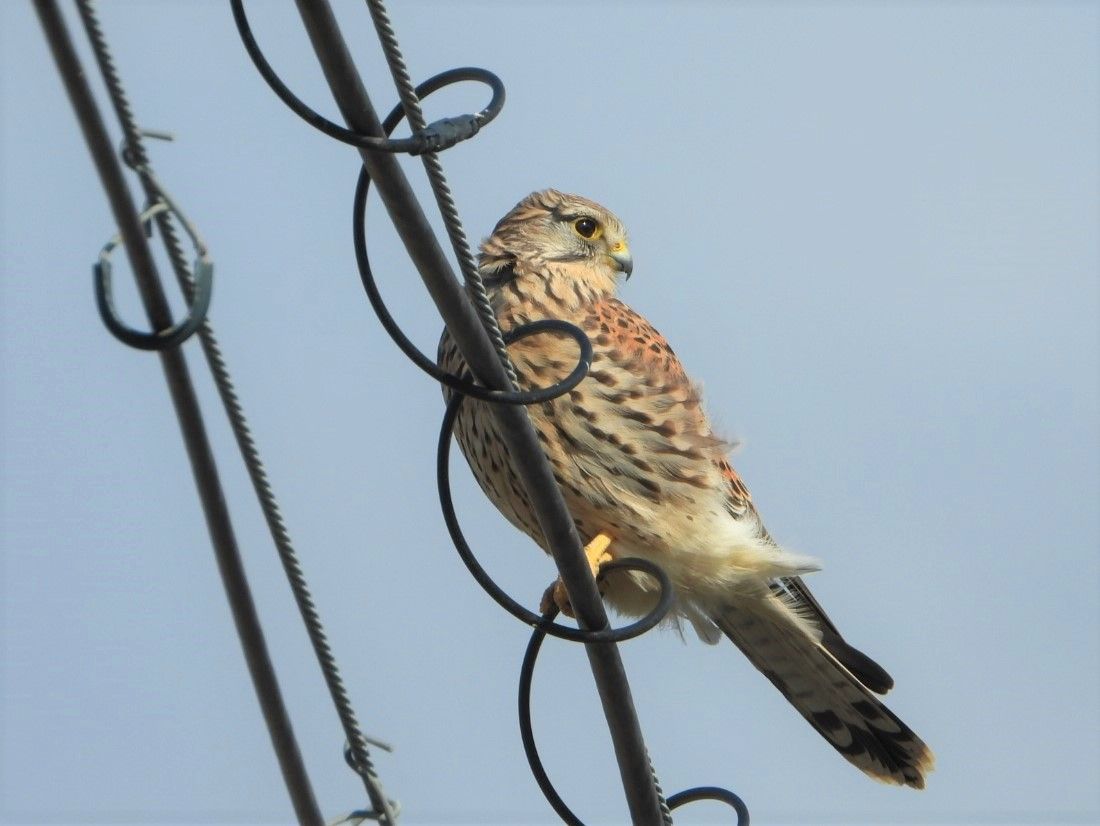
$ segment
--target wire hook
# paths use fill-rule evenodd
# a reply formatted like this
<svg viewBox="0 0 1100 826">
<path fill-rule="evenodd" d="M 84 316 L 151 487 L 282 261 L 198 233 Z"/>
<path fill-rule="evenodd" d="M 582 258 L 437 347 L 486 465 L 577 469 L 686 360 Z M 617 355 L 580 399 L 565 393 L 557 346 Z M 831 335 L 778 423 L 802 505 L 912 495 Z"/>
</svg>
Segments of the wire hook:
<svg viewBox="0 0 1100 826">
<path fill-rule="evenodd" d="M 120 319 L 111 290 L 111 254 L 121 243 L 121 235 L 117 234 L 105 244 L 93 269 L 96 305 L 104 324 L 115 338 L 132 347 L 143 350 L 163 350 L 181 345 L 205 322 L 212 296 L 213 264 L 208 257 L 206 248 L 176 205 L 167 198 L 162 191 L 160 201 L 140 214 L 139 219 L 145 225 L 158 214 L 169 213 L 177 216 L 195 243 L 198 253 L 194 266 L 194 291 L 185 320 L 164 329 L 150 333 L 136 330 L 128 326 Z"/>
<path fill-rule="evenodd" d="M 130 139 L 127 137 L 120 141 L 118 152 L 120 157 L 126 165 L 132 169 L 137 170 L 140 164 L 140 152 L 135 150 Z M 174 133 L 163 130 L 148 129 L 138 127 L 137 134 L 142 137 L 169 142 L 174 141 L 175 137 Z"/>
</svg>

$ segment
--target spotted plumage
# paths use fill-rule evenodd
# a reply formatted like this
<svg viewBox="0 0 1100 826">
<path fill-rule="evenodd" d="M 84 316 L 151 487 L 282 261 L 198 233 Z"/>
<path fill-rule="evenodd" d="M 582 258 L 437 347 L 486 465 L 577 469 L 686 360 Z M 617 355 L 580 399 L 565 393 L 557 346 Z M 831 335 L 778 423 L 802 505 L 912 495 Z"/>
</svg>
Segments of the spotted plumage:
<svg viewBox="0 0 1100 826">
<path fill-rule="evenodd" d="M 744 483 L 726 458 L 730 445 L 712 431 L 699 394 L 663 335 L 615 296 L 618 281 L 632 269 L 624 226 L 608 210 L 586 199 L 548 189 L 525 198 L 499 222 L 481 248 L 480 265 L 499 323 L 505 331 L 530 321 L 558 317 L 581 327 L 593 343 L 594 357 L 589 375 L 568 394 L 528 409 L 531 419 L 582 538 L 587 541 L 602 533 L 610 537 L 612 558 L 643 557 L 663 567 L 677 591 L 673 622 L 687 622 L 709 643 L 727 635 L 801 713 L 849 761 L 876 779 L 921 788 L 934 760 L 926 744 L 873 696 L 892 687 L 890 676 L 872 660 L 845 642 L 799 576 L 817 568 L 815 561 L 783 550 L 766 532 Z M 467 399 L 456 422 L 456 437 L 481 487 L 507 519 L 541 545 L 543 540 L 527 495 L 509 459 L 489 405 Z M 576 363 L 577 345 L 565 334 L 547 333 L 517 341 L 509 349 L 522 389 L 545 386 L 564 378 Z M 620 612 L 638 616 L 653 604 L 652 582 L 642 575 L 616 572 L 608 577 L 606 597 Z M 440 344 L 439 363 L 449 371 L 469 374 L 452 340 L 445 334 Z"/>
</svg>

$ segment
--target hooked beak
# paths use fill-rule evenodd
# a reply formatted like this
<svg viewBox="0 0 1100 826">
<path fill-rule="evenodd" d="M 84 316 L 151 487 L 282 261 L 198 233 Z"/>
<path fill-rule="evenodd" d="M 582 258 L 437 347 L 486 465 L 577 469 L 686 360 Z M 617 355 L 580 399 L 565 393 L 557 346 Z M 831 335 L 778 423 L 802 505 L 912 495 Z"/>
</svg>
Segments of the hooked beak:
<svg viewBox="0 0 1100 826">
<path fill-rule="evenodd" d="M 633 261 L 629 249 L 625 243 L 621 241 L 610 247 L 609 251 L 609 255 L 617 268 L 624 273 L 628 280 L 631 276 L 633 268 Z"/>
</svg>

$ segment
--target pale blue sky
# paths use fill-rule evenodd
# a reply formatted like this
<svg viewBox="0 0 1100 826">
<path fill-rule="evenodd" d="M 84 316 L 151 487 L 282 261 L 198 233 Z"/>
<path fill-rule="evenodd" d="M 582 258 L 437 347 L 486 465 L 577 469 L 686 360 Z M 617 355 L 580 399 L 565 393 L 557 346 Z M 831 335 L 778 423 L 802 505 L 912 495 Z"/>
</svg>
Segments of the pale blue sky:
<svg viewBox="0 0 1100 826">
<path fill-rule="evenodd" d="M 712 418 L 743 445 L 734 458 L 776 538 L 825 562 L 812 587 L 847 637 L 884 664 L 898 681 L 889 704 L 937 750 L 938 766 L 923 794 L 874 784 L 837 757 L 736 650 L 656 632 L 622 647 L 649 746 L 666 790 L 718 783 L 742 794 L 758 823 L 1100 823 L 1100 282 L 1100 11 L 1096 4 L 642 3 L 451 3 L 395 1 L 392 14 L 415 78 L 474 63 L 501 74 L 510 98 L 498 122 L 443 158 L 471 237 L 478 240 L 519 197 L 546 185 L 587 195 L 615 210 L 631 231 L 636 268 L 623 296 L 661 328 L 705 390 Z M 156 357 L 119 346 L 100 325 L 93 305 L 89 267 L 113 228 L 105 200 L 29 4 L 1 4 L 2 504 L 0 815 L 4 822 L 287 822 L 291 813 L 240 655 Z M 225 3 L 110 2 L 101 13 L 140 123 L 177 133 L 175 145 L 151 145 L 156 170 L 207 238 L 217 268 L 212 316 L 366 730 L 398 746 L 377 765 L 407 824 L 553 822 L 524 762 L 513 708 L 526 631 L 481 594 L 452 551 L 436 503 L 432 456 L 442 407 L 437 388 L 396 351 L 371 315 L 355 273 L 349 224 L 356 154 L 306 127 L 274 98 L 245 58 Z M 195 343 L 187 346 L 273 653 L 322 809 L 330 818 L 365 801 L 341 759 L 341 735 Z M 621 791 L 583 651 L 557 641 L 546 646 L 535 681 L 536 733 L 564 798 L 590 823 L 622 823 Z M 534 606 L 553 566 L 484 502 L 465 469 L 456 463 L 456 494 L 467 533 L 499 581 Z M 335 112 L 292 4 L 249 3 L 259 38 L 291 87 L 325 113 Z M 407 332 L 432 351 L 440 321 L 376 205 L 370 235 L 382 287 Z M 379 109 L 395 100 L 363 7 L 341 2 L 341 17 Z M 481 107 L 485 93 L 473 86 L 429 102 L 431 118 Z M 141 318 L 124 265 L 117 280 L 124 313 Z M 698 805 L 677 822 L 726 818 L 724 810 Z M 424 194 L 417 161 L 406 165 Z"/>
</svg>

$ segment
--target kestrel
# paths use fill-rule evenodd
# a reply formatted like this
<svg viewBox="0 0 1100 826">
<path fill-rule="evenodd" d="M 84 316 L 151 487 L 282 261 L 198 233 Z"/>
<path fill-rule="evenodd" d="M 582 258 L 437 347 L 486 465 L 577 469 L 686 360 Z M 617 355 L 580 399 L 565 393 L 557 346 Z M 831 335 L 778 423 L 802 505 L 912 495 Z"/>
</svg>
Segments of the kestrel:
<svg viewBox="0 0 1100 826">
<path fill-rule="evenodd" d="M 701 404 L 700 393 L 661 334 L 615 295 L 620 280 L 631 275 L 632 265 L 624 226 L 610 211 L 585 198 L 548 190 L 529 195 L 504 216 L 481 246 L 480 269 L 502 330 L 541 319 L 562 319 L 580 327 L 593 343 L 594 357 L 589 375 L 568 394 L 527 409 L 595 570 L 608 558 L 642 557 L 662 567 L 675 587 L 674 623 L 689 622 L 703 640 L 715 644 L 725 634 L 835 749 L 871 778 L 922 789 L 935 758 L 920 738 L 874 696 L 892 688 L 892 679 L 876 662 L 846 643 L 799 576 L 818 569 L 815 560 L 783 550 L 766 531 L 746 487 L 727 459 L 729 445 L 714 433 Z M 481 488 L 512 524 L 546 547 L 534 513 L 497 428 L 490 404 L 467 398 L 456 421 L 457 440 Z M 577 362 L 577 344 L 563 334 L 547 333 L 517 341 L 509 349 L 522 390 L 546 386 L 564 378 Z M 653 579 L 642 574 L 616 571 L 605 577 L 605 598 L 621 613 L 637 617 L 650 609 L 655 600 Z M 453 341 L 445 332 L 439 350 L 439 364 L 451 372 L 470 375 Z M 554 595 L 560 605 L 565 594 L 559 587 Z"/>
</svg>

